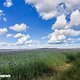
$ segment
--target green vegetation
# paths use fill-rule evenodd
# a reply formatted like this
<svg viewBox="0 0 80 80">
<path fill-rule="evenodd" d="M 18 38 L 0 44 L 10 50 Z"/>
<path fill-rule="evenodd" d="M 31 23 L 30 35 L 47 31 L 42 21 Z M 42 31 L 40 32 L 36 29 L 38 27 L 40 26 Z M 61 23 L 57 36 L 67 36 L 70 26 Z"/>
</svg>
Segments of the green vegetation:
<svg viewBox="0 0 80 80">
<path fill-rule="evenodd" d="M 41 49 L 39 50 L 22 51 L 14 51 L 2 53 L 0 53 L 0 72 L 1 76 L 3 74 L 10 74 L 11 76 L 11 78 L 1 78 L 1 80 L 80 80 L 80 62 L 79 64 L 80 58 L 80 53 L 79 55 L 80 51 L 78 50 L 63 50 L 53 49 L 55 50 L 51 49 Z"/>
</svg>

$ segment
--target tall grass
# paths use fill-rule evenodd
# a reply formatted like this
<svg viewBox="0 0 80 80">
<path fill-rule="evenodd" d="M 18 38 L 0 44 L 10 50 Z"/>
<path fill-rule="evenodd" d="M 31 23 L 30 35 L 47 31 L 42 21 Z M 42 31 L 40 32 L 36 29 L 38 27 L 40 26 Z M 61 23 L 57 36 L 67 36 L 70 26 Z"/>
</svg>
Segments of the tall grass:
<svg viewBox="0 0 80 80">
<path fill-rule="evenodd" d="M 72 50 L 73 51 L 69 51 L 69 52 L 65 50 L 64 51 L 62 50 L 54 50 L 56 51 L 52 50 L 33 50 L 31 51 L 15 52 L 8 53 L 8 51 L 5 55 L 4 53 L 0 54 L 0 74 L 10 74 L 11 76 L 11 78 L 3 78 L 0 80 L 34 80 L 32 79 L 38 80 L 38 78 L 44 76 L 44 75 L 50 77 L 48 76 L 53 76 L 53 78 L 56 76 L 57 77 L 56 79 L 57 80 L 58 76 L 56 75 L 61 72 L 56 71 L 58 70 L 56 69 L 60 66 L 63 66 L 70 63 L 71 64 L 73 64 L 73 62 L 77 62 L 76 61 L 79 56 L 79 53 L 77 56 L 77 52 Z M 67 79 L 61 78 L 64 80 L 69 80 Z M 65 78 L 69 76 L 66 76 L 66 73 L 65 71 L 65 75 L 66 77 Z M 39 80 L 43 80 L 42 78 Z M 61 74 L 60 76 L 62 76 Z M 60 77 L 59 79 L 61 79 Z M 51 80 L 51 77 L 50 79 Z M 55 79 L 53 79 L 52 79 L 53 80 Z"/>
</svg>

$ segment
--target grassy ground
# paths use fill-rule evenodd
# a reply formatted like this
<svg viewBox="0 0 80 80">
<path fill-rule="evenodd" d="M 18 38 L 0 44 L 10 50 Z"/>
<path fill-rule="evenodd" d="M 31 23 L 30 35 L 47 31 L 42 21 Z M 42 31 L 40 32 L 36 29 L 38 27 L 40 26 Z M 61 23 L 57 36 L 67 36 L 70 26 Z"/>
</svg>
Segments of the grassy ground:
<svg viewBox="0 0 80 80">
<path fill-rule="evenodd" d="M 0 53 L 0 74 L 10 74 L 11 76 L 11 78 L 1 78 L 1 80 L 80 80 L 80 62 L 79 64 L 80 58 L 80 51 L 76 50 L 61 50 L 45 49 L 42 49 L 40 50 L 23 51 L 14 51 L 2 53 Z"/>
</svg>

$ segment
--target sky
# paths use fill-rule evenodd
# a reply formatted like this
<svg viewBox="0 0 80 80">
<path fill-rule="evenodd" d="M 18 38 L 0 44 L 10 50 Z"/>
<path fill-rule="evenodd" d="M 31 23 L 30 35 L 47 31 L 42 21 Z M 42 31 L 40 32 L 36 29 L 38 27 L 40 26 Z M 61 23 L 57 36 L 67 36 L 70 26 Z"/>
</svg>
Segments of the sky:
<svg viewBox="0 0 80 80">
<path fill-rule="evenodd" d="M 41 48 L 80 48 L 80 0 L 0 0 L 0 49 L 24 49 Z"/>
</svg>

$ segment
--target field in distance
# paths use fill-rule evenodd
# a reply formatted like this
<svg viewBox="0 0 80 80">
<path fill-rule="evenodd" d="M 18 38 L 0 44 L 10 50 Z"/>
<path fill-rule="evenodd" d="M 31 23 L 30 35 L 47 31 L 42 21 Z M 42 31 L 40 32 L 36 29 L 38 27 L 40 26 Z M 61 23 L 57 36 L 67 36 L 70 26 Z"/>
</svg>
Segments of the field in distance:
<svg viewBox="0 0 80 80">
<path fill-rule="evenodd" d="M 42 48 L 42 49 L 26 50 L 0 50 L 0 75 L 9 74 L 11 75 L 11 78 L 1 78 L 1 80 L 80 80 L 80 65 L 79 60 L 80 62 L 80 50 L 78 49 L 54 49 Z"/>
</svg>

